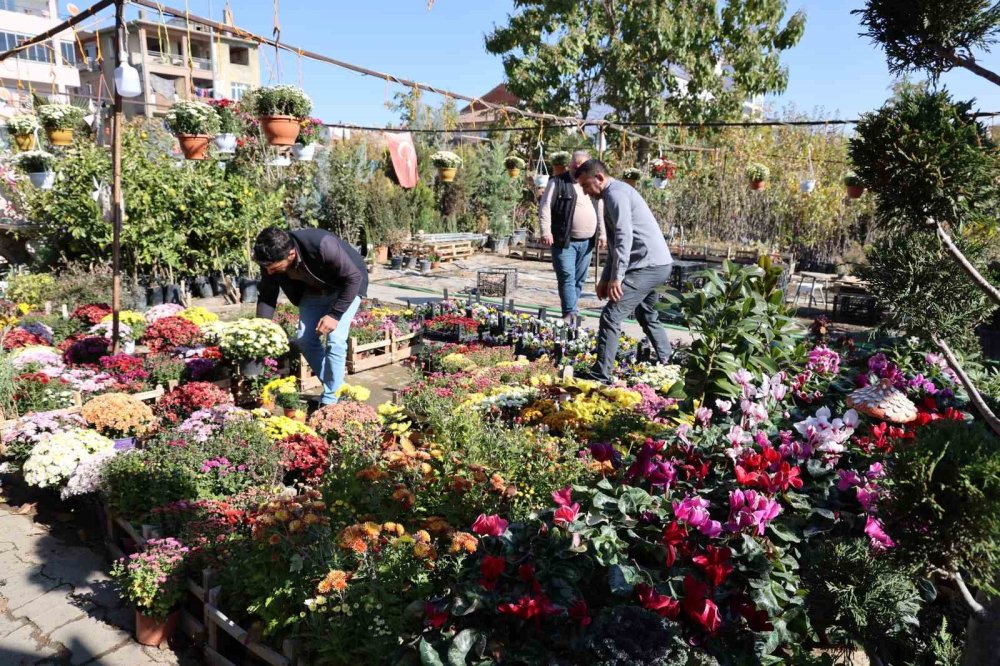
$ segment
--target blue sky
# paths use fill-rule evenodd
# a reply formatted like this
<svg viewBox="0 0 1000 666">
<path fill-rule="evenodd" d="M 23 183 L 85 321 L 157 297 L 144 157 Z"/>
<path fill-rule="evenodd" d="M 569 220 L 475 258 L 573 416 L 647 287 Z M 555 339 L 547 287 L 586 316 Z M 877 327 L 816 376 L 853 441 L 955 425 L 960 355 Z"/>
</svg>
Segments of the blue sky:
<svg viewBox="0 0 1000 666">
<path fill-rule="evenodd" d="M 503 23 L 513 4 L 510 0 L 436 0 L 429 12 L 426 0 L 366 0 L 360 3 L 343 0 L 278 0 L 283 41 L 345 61 L 473 96 L 485 93 L 504 78 L 501 60 L 485 52 L 482 36 L 496 23 Z M 779 108 L 792 104 L 800 111 L 824 110 L 827 117 L 851 118 L 881 105 L 890 93 L 891 79 L 881 52 L 858 35 L 859 23 L 849 10 L 862 5 L 861 0 L 789 0 L 789 10 L 806 9 L 808 19 L 803 40 L 783 58 L 791 73 L 787 92 L 769 101 Z M 326 121 L 380 126 L 397 118 L 385 108 L 386 97 L 403 89 L 380 80 L 302 59 L 301 80 L 315 103 L 315 114 Z M 977 97 L 981 110 L 1000 111 L 1000 88 L 962 70 L 944 75 L 943 82 L 960 98 Z M 273 3 L 268 0 L 230 0 L 236 24 L 258 34 L 271 35 Z M 221 19 L 223 0 L 187 0 L 191 13 Z M 281 82 L 299 83 L 300 63 L 295 55 L 285 52 L 280 57 Z M 263 84 L 277 77 L 273 49 L 266 48 L 263 63 Z M 1000 49 L 981 60 L 986 67 L 1000 71 Z M 185 0 L 165 0 L 164 4 L 181 8 Z"/>
</svg>

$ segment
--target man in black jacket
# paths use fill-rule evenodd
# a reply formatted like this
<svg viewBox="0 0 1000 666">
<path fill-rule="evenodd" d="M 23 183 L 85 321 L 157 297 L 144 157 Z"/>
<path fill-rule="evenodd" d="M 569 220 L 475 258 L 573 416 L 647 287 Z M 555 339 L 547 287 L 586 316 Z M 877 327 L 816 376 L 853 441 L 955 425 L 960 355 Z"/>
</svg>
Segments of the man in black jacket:
<svg viewBox="0 0 1000 666">
<path fill-rule="evenodd" d="M 262 267 L 263 277 L 260 284 L 256 316 L 272 320 L 280 289 L 300 310 L 296 342 L 301 352 L 323 385 L 320 405 L 337 403 L 337 391 L 343 383 L 348 339 L 351 323 L 363 297 L 367 296 L 368 276 L 363 259 L 355 249 L 332 233 L 317 229 L 287 231 L 270 226 L 259 233 L 254 246 L 254 258 Z"/>
<path fill-rule="evenodd" d="M 582 294 L 595 245 L 600 249 L 604 249 L 606 234 L 602 218 L 603 204 L 596 203 L 584 194 L 574 175 L 576 169 L 590 158 L 589 152 L 583 150 L 574 152 L 570 169 L 565 173 L 551 179 L 539 203 L 539 218 L 543 244 L 551 247 L 553 267 L 556 274 L 563 318 L 568 325 L 576 325 L 578 317 L 578 300 Z"/>
</svg>

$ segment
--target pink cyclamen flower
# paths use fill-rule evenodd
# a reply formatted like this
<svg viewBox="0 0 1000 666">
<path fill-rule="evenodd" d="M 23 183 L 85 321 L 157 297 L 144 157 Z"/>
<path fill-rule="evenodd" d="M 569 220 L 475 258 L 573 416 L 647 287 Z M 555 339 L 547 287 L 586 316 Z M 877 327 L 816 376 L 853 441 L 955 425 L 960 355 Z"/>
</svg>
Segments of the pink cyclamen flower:
<svg viewBox="0 0 1000 666">
<path fill-rule="evenodd" d="M 853 487 L 861 486 L 861 480 L 857 472 L 850 470 L 841 470 L 838 471 L 839 478 L 837 486 L 840 491 L 846 491 Z"/>
<path fill-rule="evenodd" d="M 869 483 L 868 485 L 857 488 L 857 498 L 866 514 L 871 514 L 876 511 L 879 494 L 878 489 Z"/>
<path fill-rule="evenodd" d="M 678 520 L 698 529 L 705 535 L 711 537 L 718 536 L 721 532 L 721 522 L 712 520 L 708 512 L 710 504 L 708 500 L 694 496 L 688 496 L 678 503 L 673 504 L 674 515 Z"/>
<path fill-rule="evenodd" d="M 559 525 L 567 525 L 575 521 L 579 513 L 580 505 L 574 502 L 573 504 L 559 507 L 554 514 L 553 522 Z"/>
<path fill-rule="evenodd" d="M 868 516 L 865 529 L 865 534 L 869 536 L 872 548 L 879 551 L 895 547 L 895 543 L 886 533 L 880 521 L 872 516 Z"/>
<path fill-rule="evenodd" d="M 555 503 L 559 506 L 567 506 L 571 503 L 572 489 L 568 486 L 559 490 L 553 491 L 551 495 Z"/>
<path fill-rule="evenodd" d="M 733 402 L 721 399 L 716 399 L 716 406 L 720 413 L 724 414 L 728 414 L 733 406 Z"/>
<path fill-rule="evenodd" d="M 737 384 L 743 387 L 749 387 L 753 380 L 753 376 L 749 371 L 744 368 L 740 368 L 737 372 L 730 374 L 730 378 Z"/>
<path fill-rule="evenodd" d="M 713 413 L 711 409 L 703 406 L 696 409 L 695 414 L 696 420 L 704 426 L 708 426 L 711 420 Z"/>
<path fill-rule="evenodd" d="M 473 532 L 480 535 L 497 537 L 501 536 L 507 531 L 508 521 L 496 515 L 490 515 L 480 514 L 473 523 L 472 528 Z"/>
<path fill-rule="evenodd" d="M 870 465 L 869 469 L 866 474 L 866 477 L 871 480 L 874 480 L 882 478 L 885 476 L 885 471 L 883 465 L 877 462 Z"/>
</svg>

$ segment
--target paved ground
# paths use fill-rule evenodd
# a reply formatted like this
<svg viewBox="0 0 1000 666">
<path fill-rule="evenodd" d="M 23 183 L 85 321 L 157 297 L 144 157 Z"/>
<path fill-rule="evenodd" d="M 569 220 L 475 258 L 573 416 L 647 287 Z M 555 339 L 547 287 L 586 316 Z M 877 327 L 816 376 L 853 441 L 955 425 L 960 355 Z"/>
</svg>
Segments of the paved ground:
<svg viewBox="0 0 1000 666">
<path fill-rule="evenodd" d="M 133 614 L 118 598 L 107 576 L 108 563 L 101 552 L 88 546 L 85 539 L 91 538 L 71 514 L 37 515 L 34 503 L 5 497 L 0 505 L 0 665 L 9 666 L 36 664 L 126 666 L 196 664 L 185 649 L 172 650 L 142 647 L 132 640 Z M 55 502 L 42 502 L 53 507 Z"/>
</svg>

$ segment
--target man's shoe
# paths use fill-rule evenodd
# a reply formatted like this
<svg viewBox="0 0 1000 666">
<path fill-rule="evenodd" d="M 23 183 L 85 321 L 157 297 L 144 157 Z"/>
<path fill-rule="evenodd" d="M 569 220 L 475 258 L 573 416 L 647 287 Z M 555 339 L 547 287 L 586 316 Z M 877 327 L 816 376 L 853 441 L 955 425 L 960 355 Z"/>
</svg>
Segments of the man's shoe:
<svg viewBox="0 0 1000 666">
<path fill-rule="evenodd" d="M 585 369 L 575 373 L 575 378 L 585 380 L 597 382 L 603 385 L 611 385 L 612 381 L 611 380 L 598 375 L 590 369 Z"/>
</svg>

